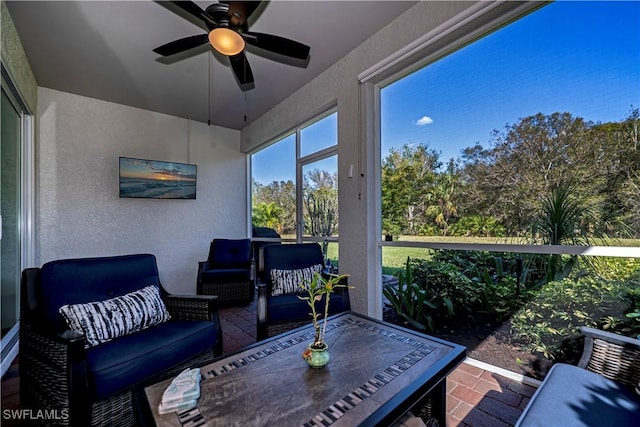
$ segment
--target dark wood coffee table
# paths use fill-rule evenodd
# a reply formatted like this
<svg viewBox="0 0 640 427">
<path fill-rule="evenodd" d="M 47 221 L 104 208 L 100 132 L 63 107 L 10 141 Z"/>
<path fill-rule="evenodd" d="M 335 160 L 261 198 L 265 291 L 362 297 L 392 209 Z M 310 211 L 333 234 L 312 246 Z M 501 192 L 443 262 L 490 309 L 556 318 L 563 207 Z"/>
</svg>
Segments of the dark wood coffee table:
<svg viewBox="0 0 640 427">
<path fill-rule="evenodd" d="M 296 426 L 390 426 L 419 402 L 421 407 L 428 398 L 432 416 L 445 426 L 446 377 L 465 357 L 465 347 L 415 332 L 353 313 L 343 313 L 330 318 L 327 328 L 326 341 L 330 344 L 331 361 L 322 369 L 311 369 L 300 355 L 313 338 L 312 326 L 303 327 L 258 343 L 202 367 L 201 396 L 195 409 L 181 413 L 158 415 L 157 408 L 170 379 L 146 388 L 145 393 L 157 426 L 273 426 L 277 427 Z"/>
</svg>

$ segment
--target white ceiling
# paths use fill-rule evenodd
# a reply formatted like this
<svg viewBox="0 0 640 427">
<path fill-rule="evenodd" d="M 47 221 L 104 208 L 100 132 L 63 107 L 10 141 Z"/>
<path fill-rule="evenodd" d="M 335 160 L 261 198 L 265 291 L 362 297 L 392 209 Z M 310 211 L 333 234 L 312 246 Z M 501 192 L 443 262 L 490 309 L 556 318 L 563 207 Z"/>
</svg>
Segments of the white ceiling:
<svg viewBox="0 0 640 427">
<path fill-rule="evenodd" d="M 269 54 L 251 46 L 247 46 L 247 57 L 255 77 L 255 88 L 243 93 L 238 86 L 226 57 L 216 53 L 207 45 L 167 59 L 155 54 L 151 49 L 177 39 L 205 32 L 196 20 L 169 3 L 150 1 L 6 1 L 39 86 L 45 87 L 190 119 L 236 129 L 240 129 L 264 113 L 340 59 L 410 7 L 416 2 L 359 0 L 355 1 L 264 1 L 249 20 L 250 31 L 269 33 L 300 41 L 311 47 L 310 59 L 306 68 L 288 65 L 268 59 Z M 203 9 L 216 1 L 195 1 Z"/>
</svg>

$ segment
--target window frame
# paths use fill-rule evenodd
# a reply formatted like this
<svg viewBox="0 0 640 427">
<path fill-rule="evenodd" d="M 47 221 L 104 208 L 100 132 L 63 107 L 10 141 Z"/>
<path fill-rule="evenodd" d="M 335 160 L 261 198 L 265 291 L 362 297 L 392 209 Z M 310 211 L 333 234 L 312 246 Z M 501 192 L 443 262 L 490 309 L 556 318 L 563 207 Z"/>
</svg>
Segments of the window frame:
<svg viewBox="0 0 640 427">
<path fill-rule="evenodd" d="M 299 243 L 308 242 L 338 242 L 338 237 L 308 236 L 304 236 L 303 207 L 303 170 L 304 166 L 329 158 L 333 156 L 338 157 L 338 141 L 333 145 L 311 153 L 301 157 L 301 134 L 302 130 L 336 113 L 336 124 L 338 119 L 338 111 L 337 104 L 334 104 L 328 108 L 323 109 L 320 113 L 316 114 L 311 118 L 294 127 L 282 133 L 277 137 L 259 146 L 248 154 L 249 162 L 249 169 L 248 167 L 249 178 L 248 183 L 253 183 L 252 170 L 252 156 L 258 152 L 283 140 L 293 135 L 295 138 L 295 174 L 296 202 L 296 235 L 294 239 L 287 238 L 283 238 L 282 241 Z M 249 187 L 249 201 L 248 205 L 249 209 L 249 221 L 251 224 L 251 212 L 253 205 L 252 194 L 253 196 L 253 189 Z M 336 136 L 338 136 L 337 128 L 336 130 Z"/>
</svg>

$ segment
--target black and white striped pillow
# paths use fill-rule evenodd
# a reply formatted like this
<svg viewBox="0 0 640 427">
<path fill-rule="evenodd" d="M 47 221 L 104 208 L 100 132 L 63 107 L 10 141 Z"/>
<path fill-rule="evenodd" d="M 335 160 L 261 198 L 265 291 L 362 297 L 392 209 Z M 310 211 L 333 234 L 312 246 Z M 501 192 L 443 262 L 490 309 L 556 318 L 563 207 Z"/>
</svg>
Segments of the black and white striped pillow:
<svg viewBox="0 0 640 427">
<path fill-rule="evenodd" d="M 160 296 L 158 287 L 151 285 L 137 291 L 104 301 L 81 304 L 65 305 L 59 308 L 59 312 L 65 319 L 70 329 L 83 333 L 87 341 L 86 347 L 91 347 L 169 320 L 170 316 Z"/>
<path fill-rule="evenodd" d="M 299 269 L 287 270 L 274 269 L 270 270 L 272 285 L 272 296 L 295 293 L 301 291 L 300 286 L 311 282 L 315 274 L 321 272 L 322 268 L 322 264 L 318 264 L 308 267 Z"/>
</svg>

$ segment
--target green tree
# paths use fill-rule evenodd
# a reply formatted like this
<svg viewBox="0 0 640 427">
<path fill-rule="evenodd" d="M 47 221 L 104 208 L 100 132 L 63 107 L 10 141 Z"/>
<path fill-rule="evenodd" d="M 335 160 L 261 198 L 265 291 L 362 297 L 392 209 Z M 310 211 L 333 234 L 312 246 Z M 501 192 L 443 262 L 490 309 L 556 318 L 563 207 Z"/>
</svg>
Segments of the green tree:
<svg viewBox="0 0 640 427">
<path fill-rule="evenodd" d="M 603 152 L 601 164 L 606 168 L 604 183 L 599 192 L 603 200 L 600 217 L 608 233 L 626 237 L 627 233 L 640 238 L 640 110 L 632 109 L 626 119 L 618 123 L 607 123 L 595 125 L 591 132 L 591 138 L 599 142 Z M 622 228 L 620 224 L 625 224 Z"/>
<path fill-rule="evenodd" d="M 339 221 L 338 204 L 338 199 L 337 174 L 322 170 L 314 169 L 306 174 L 304 178 L 304 192 L 303 197 L 304 219 L 304 224 L 305 234 L 313 236 L 336 236 L 338 232 Z M 326 254 L 327 250 L 328 242 L 323 242 L 323 253 Z"/>
<path fill-rule="evenodd" d="M 279 232 L 282 232 L 281 218 L 284 210 L 273 202 L 267 203 L 261 202 L 254 205 L 252 209 L 252 225 L 260 227 L 267 227 L 272 228 Z"/>
<path fill-rule="evenodd" d="M 504 132 L 494 131 L 490 149 L 485 149 L 480 145 L 464 150 L 464 186 L 470 190 L 465 194 L 466 200 L 462 203 L 466 209 L 465 214 L 477 214 L 494 217 L 506 227 L 509 235 L 526 235 L 537 218 L 544 195 L 549 194 L 553 188 L 579 182 L 581 186 L 581 193 L 591 195 L 590 204 L 597 204 L 604 174 L 597 160 L 602 154 L 600 143 L 588 137 L 592 124 L 580 118 L 575 118 L 569 113 L 556 113 L 549 115 L 538 114 L 521 119 L 518 123 L 507 126 Z"/>
<path fill-rule="evenodd" d="M 382 216 L 385 229 L 384 232 L 394 234 L 396 230 L 401 233 L 408 234 L 417 234 L 423 227 L 427 219 L 426 212 L 433 195 L 430 191 L 437 179 L 437 171 L 441 166 L 438 152 L 429 148 L 427 144 L 406 144 L 399 148 L 392 148 L 382 164 L 381 179 Z"/>
<path fill-rule="evenodd" d="M 434 222 L 441 230 L 442 235 L 446 236 L 449 230 L 450 222 L 458 213 L 457 201 L 459 176 L 454 162 L 452 158 L 449 163 L 446 171 L 437 175 L 436 180 L 430 191 L 429 197 L 430 205 L 428 210 L 434 214 Z"/>
<path fill-rule="evenodd" d="M 542 236 L 545 245 L 593 246 L 593 238 L 603 239 L 607 237 L 600 227 L 593 227 L 595 210 L 590 207 L 580 200 L 576 195 L 575 189 L 561 186 L 554 189 L 544 198 L 540 215 L 534 230 Z M 565 264 L 561 255 L 555 254 L 550 256 L 549 266 L 547 270 L 547 281 L 560 280 L 570 272 L 576 262 L 577 256 L 571 256 Z"/>
<path fill-rule="evenodd" d="M 272 203 L 280 208 L 278 219 L 279 227 L 278 232 L 281 234 L 295 234 L 296 226 L 296 194 L 295 185 L 292 180 L 284 181 L 274 181 L 269 184 L 265 184 L 257 183 L 254 179 L 252 187 L 252 203 L 254 209 L 261 204 L 268 205 Z"/>
</svg>

